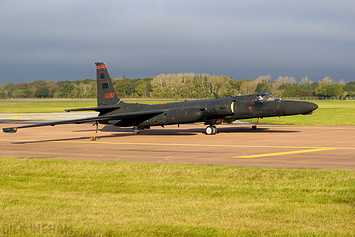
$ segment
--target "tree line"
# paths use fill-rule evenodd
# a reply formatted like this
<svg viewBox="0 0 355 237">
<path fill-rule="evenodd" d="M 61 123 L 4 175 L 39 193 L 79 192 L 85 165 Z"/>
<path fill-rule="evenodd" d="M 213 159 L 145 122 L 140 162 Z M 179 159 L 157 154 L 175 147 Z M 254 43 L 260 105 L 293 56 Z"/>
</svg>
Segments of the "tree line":
<svg viewBox="0 0 355 237">
<path fill-rule="evenodd" d="M 125 77 L 112 79 L 116 91 L 121 98 L 172 98 L 176 99 L 187 98 L 214 98 L 214 93 L 221 97 L 259 93 L 268 93 L 280 98 L 299 97 L 334 97 L 338 98 L 351 97 L 355 97 L 355 81 L 346 83 L 342 80 L 339 82 L 333 82 L 331 78 L 325 77 L 317 82 L 313 82 L 307 77 L 302 78 L 301 82 L 297 82 L 294 77 L 279 77 L 275 80 L 272 80 L 271 76 L 261 76 L 255 79 L 236 80 L 226 76 L 212 76 L 205 74 L 181 73 L 177 74 L 161 74 L 153 78 L 135 79 L 129 79 Z M 0 99 L 19 98 L 96 98 L 96 80 L 92 79 L 84 79 L 86 80 L 52 82 L 41 80 L 28 83 L 22 82 L 16 84 L 12 83 L 0 84 Z"/>
</svg>

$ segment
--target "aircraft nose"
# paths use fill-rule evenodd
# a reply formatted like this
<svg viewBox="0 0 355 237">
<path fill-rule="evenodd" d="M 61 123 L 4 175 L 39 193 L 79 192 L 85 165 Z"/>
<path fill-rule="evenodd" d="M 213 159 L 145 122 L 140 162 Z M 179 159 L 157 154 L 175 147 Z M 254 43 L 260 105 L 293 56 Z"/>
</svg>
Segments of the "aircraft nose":
<svg viewBox="0 0 355 237">
<path fill-rule="evenodd" d="M 291 115 L 304 114 L 308 114 L 312 112 L 319 107 L 318 106 L 318 105 L 314 103 L 309 102 L 297 101 L 282 101 L 281 106 L 281 114 L 284 115 Z"/>
<path fill-rule="evenodd" d="M 316 110 L 318 107 L 318 105 L 314 103 L 308 102 L 312 104 L 310 106 L 312 111 Z"/>
</svg>

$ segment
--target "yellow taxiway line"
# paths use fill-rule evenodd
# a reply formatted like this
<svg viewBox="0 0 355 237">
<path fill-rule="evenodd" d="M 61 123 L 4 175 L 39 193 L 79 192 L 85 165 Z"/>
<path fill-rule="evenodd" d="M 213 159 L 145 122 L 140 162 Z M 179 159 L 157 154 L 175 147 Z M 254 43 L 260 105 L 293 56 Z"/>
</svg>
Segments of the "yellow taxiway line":
<svg viewBox="0 0 355 237">
<path fill-rule="evenodd" d="M 21 113 L 17 113 L 17 116 L 12 116 L 8 118 L 20 118 L 22 114 Z"/>
<path fill-rule="evenodd" d="M 261 157 L 276 156 L 282 155 L 295 154 L 302 153 L 315 152 L 319 151 L 334 150 L 338 148 L 319 148 L 317 149 L 310 149 L 306 150 L 292 151 L 287 152 L 271 153 L 261 154 L 245 156 L 238 156 L 233 158 L 257 158 Z"/>
</svg>

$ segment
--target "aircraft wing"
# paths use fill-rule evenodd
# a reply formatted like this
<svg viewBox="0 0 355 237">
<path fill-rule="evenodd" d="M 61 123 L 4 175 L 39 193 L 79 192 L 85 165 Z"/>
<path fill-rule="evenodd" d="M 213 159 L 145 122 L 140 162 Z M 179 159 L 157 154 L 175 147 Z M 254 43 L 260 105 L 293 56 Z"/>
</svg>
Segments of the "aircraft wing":
<svg viewBox="0 0 355 237">
<path fill-rule="evenodd" d="M 165 112 L 168 110 L 153 110 L 149 111 L 144 111 L 134 112 L 122 113 L 111 115 L 100 116 L 84 118 L 80 119 L 68 120 L 37 124 L 21 126 L 17 127 L 3 128 L 3 132 L 10 133 L 14 133 L 20 128 L 38 127 L 43 126 L 53 126 L 63 124 L 79 124 L 81 123 L 92 122 L 110 120 L 117 120 L 127 118 L 133 118 L 141 116 L 154 116 Z"/>
</svg>

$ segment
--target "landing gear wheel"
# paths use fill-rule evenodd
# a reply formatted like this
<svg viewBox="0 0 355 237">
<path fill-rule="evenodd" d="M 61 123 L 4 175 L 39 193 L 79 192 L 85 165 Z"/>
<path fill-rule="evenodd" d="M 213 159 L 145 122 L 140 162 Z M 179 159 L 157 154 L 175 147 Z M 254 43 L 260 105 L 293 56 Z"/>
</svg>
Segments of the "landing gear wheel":
<svg viewBox="0 0 355 237">
<path fill-rule="evenodd" d="M 207 135 L 213 135 L 217 133 L 217 128 L 214 126 L 208 126 L 207 128 L 206 126 L 205 133 Z"/>
<path fill-rule="evenodd" d="M 213 131 L 213 134 L 217 134 L 217 128 L 215 126 L 211 126 Z"/>
<path fill-rule="evenodd" d="M 134 132 L 134 134 L 139 134 L 140 132 L 140 130 L 136 129 Z"/>
<path fill-rule="evenodd" d="M 206 126 L 205 133 L 206 135 L 210 135 L 214 133 L 213 132 L 212 126 L 208 126 L 207 128 Z"/>
</svg>

